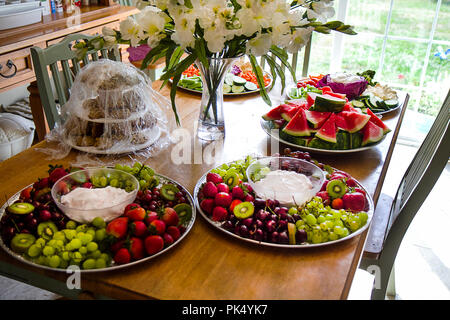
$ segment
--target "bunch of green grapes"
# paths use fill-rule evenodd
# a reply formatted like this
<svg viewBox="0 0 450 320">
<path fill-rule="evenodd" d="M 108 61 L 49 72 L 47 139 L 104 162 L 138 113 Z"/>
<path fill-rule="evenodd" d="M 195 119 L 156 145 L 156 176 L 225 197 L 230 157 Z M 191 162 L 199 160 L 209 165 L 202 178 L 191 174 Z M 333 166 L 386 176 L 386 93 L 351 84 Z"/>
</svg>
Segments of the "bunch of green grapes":
<svg viewBox="0 0 450 320">
<path fill-rule="evenodd" d="M 143 190 L 152 189 L 159 185 L 159 178 L 155 176 L 155 172 L 151 167 L 142 164 L 138 162 L 135 162 L 132 167 L 126 165 L 116 164 L 115 169 L 123 171 L 129 173 L 133 175 L 139 180 L 140 190 L 145 191 Z"/>
<path fill-rule="evenodd" d="M 362 211 L 356 213 L 344 210 L 345 209 L 337 210 L 324 205 L 320 197 L 315 197 L 298 212 L 301 218 L 296 223 L 297 230 L 302 229 L 306 231 L 307 235 L 307 241 L 314 244 L 337 240 L 345 237 L 361 228 L 367 223 L 368 217 L 367 212 Z"/>
<path fill-rule="evenodd" d="M 124 189 L 128 192 L 130 192 L 135 189 L 134 182 L 128 175 L 120 173 L 111 172 L 107 170 L 103 171 L 100 170 L 100 172 L 96 172 L 96 174 L 91 177 L 91 182 L 95 188 L 103 188 L 109 186 Z"/>
<path fill-rule="evenodd" d="M 228 164 L 223 164 L 219 167 L 212 170 L 211 171 L 211 172 L 219 174 L 222 178 L 233 173 L 236 173 L 243 182 L 247 182 L 249 180 L 248 179 L 246 175 L 246 171 L 248 167 L 254 160 L 251 156 L 247 156 L 244 160 L 238 160 Z"/>
<path fill-rule="evenodd" d="M 67 222 L 66 227 L 67 228 L 54 233 L 52 239 L 48 240 L 41 237 L 36 240 L 28 249 L 25 255 L 26 258 L 38 264 L 48 266 L 54 268 L 59 268 L 63 269 L 73 265 L 79 266 L 83 269 L 88 269 L 105 268 L 111 264 L 111 259 L 110 255 L 100 250 L 100 244 L 106 237 L 106 224 L 102 218 L 99 217 L 94 219 L 90 225 L 84 224 L 78 225 L 73 221 Z"/>
</svg>

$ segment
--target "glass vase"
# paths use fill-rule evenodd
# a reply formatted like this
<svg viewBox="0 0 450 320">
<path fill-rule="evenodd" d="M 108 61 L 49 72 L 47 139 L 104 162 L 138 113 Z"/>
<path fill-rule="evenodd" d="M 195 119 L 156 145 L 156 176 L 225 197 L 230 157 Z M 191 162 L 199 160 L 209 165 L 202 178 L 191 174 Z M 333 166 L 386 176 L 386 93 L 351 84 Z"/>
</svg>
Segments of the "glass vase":
<svg viewBox="0 0 450 320">
<path fill-rule="evenodd" d="M 223 109 L 223 85 L 225 76 L 228 72 L 233 63 L 238 58 L 208 58 L 208 66 L 204 65 L 200 60 L 195 61 L 200 71 L 203 85 L 199 119 L 198 122 L 197 137 L 203 140 L 211 141 L 223 139 L 225 135 L 225 125 Z"/>
</svg>

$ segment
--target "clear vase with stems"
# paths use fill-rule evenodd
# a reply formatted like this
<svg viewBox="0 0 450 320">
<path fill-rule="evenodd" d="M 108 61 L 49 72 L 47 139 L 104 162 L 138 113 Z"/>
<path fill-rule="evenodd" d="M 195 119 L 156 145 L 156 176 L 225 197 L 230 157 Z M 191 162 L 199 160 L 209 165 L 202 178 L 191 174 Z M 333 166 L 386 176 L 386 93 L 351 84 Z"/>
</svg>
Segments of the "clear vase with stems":
<svg viewBox="0 0 450 320">
<path fill-rule="evenodd" d="M 223 108 L 223 84 L 226 75 L 233 64 L 238 58 L 214 58 L 207 58 L 208 62 L 208 65 L 204 65 L 200 60 L 196 60 L 196 64 L 199 68 L 201 74 L 203 86 L 201 103 L 200 108 L 200 113 L 198 122 L 197 137 L 203 140 L 211 141 L 223 139 L 225 135 L 225 124 Z"/>
</svg>

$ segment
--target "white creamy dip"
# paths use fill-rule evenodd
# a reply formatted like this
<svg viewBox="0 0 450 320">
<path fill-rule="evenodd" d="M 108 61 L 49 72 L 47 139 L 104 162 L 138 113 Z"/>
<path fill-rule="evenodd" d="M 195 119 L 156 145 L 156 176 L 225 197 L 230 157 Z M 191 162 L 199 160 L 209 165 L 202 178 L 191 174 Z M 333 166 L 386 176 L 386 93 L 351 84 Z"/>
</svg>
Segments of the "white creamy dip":
<svg viewBox="0 0 450 320">
<path fill-rule="evenodd" d="M 309 179 L 309 178 L 302 174 L 293 171 L 277 170 L 268 173 L 265 177 L 254 184 L 254 190 L 259 196 L 265 200 L 270 199 L 277 200 L 282 204 L 294 204 L 301 205 L 312 198 L 314 196 L 313 189 L 313 185 Z"/>
<path fill-rule="evenodd" d="M 330 77 L 332 82 L 348 84 L 346 83 L 352 83 L 360 81 L 362 77 L 360 77 L 360 76 L 347 73 L 333 73 L 335 74 L 330 74 Z"/>
<path fill-rule="evenodd" d="M 111 220 L 119 215 L 123 214 L 123 211 L 128 202 L 119 207 L 113 207 L 124 202 L 131 197 L 128 192 L 122 189 L 109 186 L 102 188 L 95 188 L 91 189 L 78 187 L 67 194 L 61 197 L 61 204 L 71 209 L 65 210 L 65 213 L 72 219 L 79 222 L 86 223 L 91 222 L 96 217 L 101 217 L 106 221 Z M 134 200 L 131 198 L 129 203 Z"/>
</svg>

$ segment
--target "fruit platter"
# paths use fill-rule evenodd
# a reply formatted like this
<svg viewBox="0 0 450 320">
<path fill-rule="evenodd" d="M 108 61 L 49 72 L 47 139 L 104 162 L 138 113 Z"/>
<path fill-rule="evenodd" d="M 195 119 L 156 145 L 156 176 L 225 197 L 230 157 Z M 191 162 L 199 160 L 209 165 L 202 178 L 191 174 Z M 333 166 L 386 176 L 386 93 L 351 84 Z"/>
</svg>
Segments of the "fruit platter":
<svg viewBox="0 0 450 320">
<path fill-rule="evenodd" d="M 397 110 L 401 105 L 396 91 L 387 85 L 383 85 L 373 80 L 375 73 L 373 70 L 367 70 L 361 73 L 356 73 L 356 75 L 344 73 L 337 73 L 324 75 L 320 74 L 316 76 L 311 76 L 298 80 L 295 87 L 288 88 L 287 93 L 288 98 L 292 100 L 302 99 L 306 99 L 308 94 L 322 94 L 322 89 L 328 87 L 332 89 L 334 93 L 343 94 L 346 96 L 352 107 L 361 109 L 364 113 L 369 108 L 374 114 L 381 115 Z"/>
<path fill-rule="evenodd" d="M 251 69 L 250 63 L 242 64 L 236 63 L 238 64 L 233 65 L 231 71 L 225 75 L 223 90 L 223 94 L 232 96 L 259 92 L 259 87 L 257 81 L 256 76 Z M 184 71 L 178 84 L 178 87 L 193 92 L 202 93 L 203 86 L 200 71 L 193 63 L 188 69 Z M 265 72 L 263 77 L 266 88 L 269 88 L 272 83 L 272 79 L 269 73 Z"/>
<path fill-rule="evenodd" d="M 284 156 L 276 155 L 259 159 L 248 156 L 244 159 L 226 163 L 206 173 L 198 182 L 194 191 L 194 199 L 202 217 L 215 228 L 233 237 L 260 245 L 291 248 L 305 248 L 329 245 L 349 239 L 363 232 L 369 225 L 372 218 L 374 207 L 372 199 L 359 182 L 346 173 L 311 159 L 310 153 L 292 150 L 286 148 Z"/>
<path fill-rule="evenodd" d="M 50 166 L 49 174 L 21 190 L 8 200 L 0 210 L 0 246 L 9 254 L 22 262 L 48 270 L 63 271 L 69 266 L 77 266 L 84 272 L 93 272 L 113 270 L 134 265 L 154 258 L 171 249 L 187 235 L 195 221 L 196 211 L 192 197 L 186 189 L 174 180 L 156 173 L 149 166 L 136 162 L 131 166 L 118 164 L 111 168 L 85 168 Z"/>
<path fill-rule="evenodd" d="M 368 108 L 364 110 L 353 107 L 344 94 L 336 93 L 329 87 L 321 87 L 321 94 L 314 92 L 308 92 L 305 99 L 286 101 L 263 115 L 261 121 L 261 126 L 266 133 L 276 139 L 288 145 L 296 147 L 306 151 L 329 154 L 358 152 L 372 148 L 384 140 L 387 134 L 391 131 L 378 116 Z"/>
</svg>

